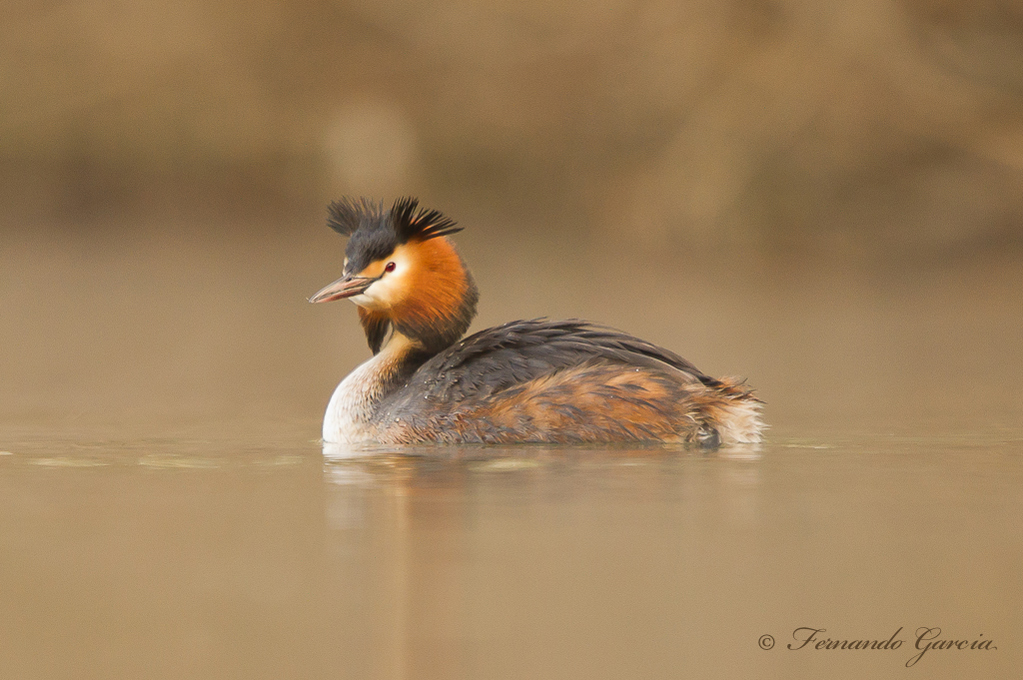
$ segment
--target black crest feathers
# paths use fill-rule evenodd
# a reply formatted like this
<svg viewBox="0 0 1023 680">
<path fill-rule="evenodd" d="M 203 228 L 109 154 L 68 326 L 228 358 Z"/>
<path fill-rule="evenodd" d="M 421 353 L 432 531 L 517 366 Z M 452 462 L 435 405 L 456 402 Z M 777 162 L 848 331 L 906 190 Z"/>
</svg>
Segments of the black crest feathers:
<svg viewBox="0 0 1023 680">
<path fill-rule="evenodd" d="M 418 208 L 419 200 L 410 196 L 397 199 L 390 212 L 399 243 L 404 243 L 413 239 L 422 241 L 459 232 L 462 228 L 456 226 L 455 221 L 445 216 L 438 211 Z"/>
<path fill-rule="evenodd" d="M 345 236 L 351 236 L 362 224 L 379 224 L 384 216 L 382 203 L 377 204 L 364 198 L 354 199 L 345 197 L 339 200 L 331 202 L 328 208 L 328 218 L 327 223 L 330 228 Z"/>
<path fill-rule="evenodd" d="M 393 232 L 395 245 L 405 243 L 411 240 L 426 240 L 455 233 L 462 230 L 455 222 L 438 211 L 419 208 L 419 200 L 413 197 L 405 197 L 397 199 L 390 210 L 385 212 L 382 203 L 375 203 L 365 198 L 354 199 L 346 197 L 329 204 L 327 225 L 335 231 L 345 236 L 351 236 L 361 229 L 369 231 L 387 230 Z"/>
</svg>

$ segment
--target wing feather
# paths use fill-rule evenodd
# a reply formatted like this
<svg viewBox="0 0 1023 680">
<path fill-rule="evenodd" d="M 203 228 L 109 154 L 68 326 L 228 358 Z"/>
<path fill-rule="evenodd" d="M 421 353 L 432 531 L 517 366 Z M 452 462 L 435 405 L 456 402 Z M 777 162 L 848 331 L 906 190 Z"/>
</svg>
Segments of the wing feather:
<svg viewBox="0 0 1023 680">
<path fill-rule="evenodd" d="M 511 322 L 479 332 L 462 340 L 429 360 L 412 375 L 406 389 L 396 391 L 397 401 L 386 410 L 396 414 L 408 409 L 416 410 L 426 402 L 454 404 L 471 400 L 485 400 L 498 393 L 580 364 L 596 361 L 644 368 L 669 374 L 681 383 L 701 383 L 713 388 L 721 383 L 702 373 L 694 365 L 675 353 L 619 331 L 575 319 L 554 321 L 541 318 Z"/>
</svg>

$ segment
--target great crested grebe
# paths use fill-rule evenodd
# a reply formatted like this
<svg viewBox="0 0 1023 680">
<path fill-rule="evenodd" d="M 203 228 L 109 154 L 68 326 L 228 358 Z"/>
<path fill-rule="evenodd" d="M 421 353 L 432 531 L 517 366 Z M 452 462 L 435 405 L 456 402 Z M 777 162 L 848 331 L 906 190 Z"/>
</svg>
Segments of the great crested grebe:
<svg viewBox="0 0 1023 680">
<path fill-rule="evenodd" d="M 623 333 L 582 321 L 518 320 L 460 339 L 475 315 L 478 293 L 472 277 L 447 236 L 462 229 L 438 211 L 420 209 L 416 198 L 401 198 L 388 210 L 365 199 L 344 199 L 329 205 L 328 225 L 348 239 L 343 276 L 309 298 L 314 303 L 348 298 L 355 303 L 373 356 L 339 383 L 324 414 L 323 439 L 328 444 L 500 443 L 695 442 L 707 446 L 759 442 L 764 426 L 760 418 L 761 403 L 739 380 L 711 378 L 675 353 Z"/>
</svg>

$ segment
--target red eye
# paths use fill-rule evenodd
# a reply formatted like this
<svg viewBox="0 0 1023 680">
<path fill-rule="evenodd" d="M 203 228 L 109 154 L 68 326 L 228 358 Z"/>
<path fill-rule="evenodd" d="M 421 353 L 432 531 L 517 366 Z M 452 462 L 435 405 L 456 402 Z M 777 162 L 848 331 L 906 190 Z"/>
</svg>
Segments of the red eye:
<svg viewBox="0 0 1023 680">
<path fill-rule="evenodd" d="M 385 272 L 389 272 L 387 273 L 393 272 L 396 268 L 396 264 L 392 261 L 393 262 L 388 262 L 386 266 L 385 267 Z"/>
</svg>

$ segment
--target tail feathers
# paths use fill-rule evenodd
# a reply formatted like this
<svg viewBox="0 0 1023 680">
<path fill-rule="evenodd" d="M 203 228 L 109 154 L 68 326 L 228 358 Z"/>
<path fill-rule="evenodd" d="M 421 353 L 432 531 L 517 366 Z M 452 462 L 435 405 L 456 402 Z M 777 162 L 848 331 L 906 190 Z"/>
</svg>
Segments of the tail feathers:
<svg viewBox="0 0 1023 680">
<path fill-rule="evenodd" d="M 756 443 L 762 441 L 763 433 L 766 428 L 761 416 L 763 402 L 754 396 L 753 390 L 747 387 L 744 380 L 733 378 L 722 378 L 719 385 L 702 400 L 701 409 L 705 425 L 702 431 L 707 434 L 699 437 L 701 444 L 707 447 L 715 447 L 721 445 Z"/>
</svg>

